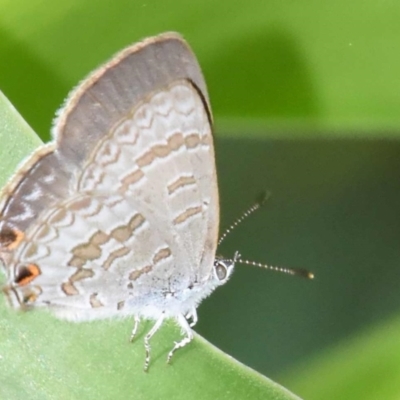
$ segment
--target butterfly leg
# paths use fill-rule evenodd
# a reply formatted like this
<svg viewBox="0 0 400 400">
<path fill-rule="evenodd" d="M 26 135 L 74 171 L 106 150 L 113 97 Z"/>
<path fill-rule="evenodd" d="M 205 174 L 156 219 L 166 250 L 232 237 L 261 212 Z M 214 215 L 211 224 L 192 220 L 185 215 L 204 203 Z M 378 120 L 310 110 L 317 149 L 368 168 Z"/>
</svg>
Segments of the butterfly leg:
<svg viewBox="0 0 400 400">
<path fill-rule="evenodd" d="M 140 318 L 139 317 L 135 315 L 134 320 L 134 326 L 131 332 L 130 341 L 130 342 L 134 342 L 133 341 L 137 333 L 137 330 L 140 322 Z"/>
<path fill-rule="evenodd" d="M 167 363 L 170 363 L 172 357 L 176 350 L 180 348 L 182 348 L 188 344 L 193 340 L 193 333 L 191 328 L 185 317 L 183 315 L 179 315 L 177 319 L 178 324 L 181 328 L 183 332 L 187 336 L 182 339 L 182 340 L 178 342 L 174 342 L 174 346 L 170 352 L 169 353 L 167 359 Z M 193 314 L 192 317 L 194 317 Z M 196 316 L 197 318 L 197 313 Z"/>
<path fill-rule="evenodd" d="M 193 307 L 190 312 L 187 313 L 185 317 L 187 320 L 192 319 L 192 322 L 188 325 L 191 327 L 195 326 L 198 320 L 198 318 L 196 308 Z"/>
<path fill-rule="evenodd" d="M 163 322 L 165 317 L 163 313 L 156 322 L 152 328 L 147 334 L 144 339 L 144 345 L 146 353 L 145 361 L 144 366 L 144 371 L 147 372 L 148 370 L 149 365 L 150 361 L 150 352 L 151 348 L 149 342 L 153 335 L 158 331 L 161 326 Z"/>
</svg>

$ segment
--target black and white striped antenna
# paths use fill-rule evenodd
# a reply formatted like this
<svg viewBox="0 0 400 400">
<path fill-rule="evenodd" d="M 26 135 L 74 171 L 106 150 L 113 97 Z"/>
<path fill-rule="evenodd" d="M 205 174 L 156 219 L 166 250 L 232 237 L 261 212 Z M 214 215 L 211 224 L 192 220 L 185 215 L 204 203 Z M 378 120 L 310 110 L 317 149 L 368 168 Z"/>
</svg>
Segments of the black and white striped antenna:
<svg viewBox="0 0 400 400">
<path fill-rule="evenodd" d="M 233 259 L 230 259 L 231 262 L 254 266 L 270 270 L 287 274 L 292 275 L 299 276 L 308 279 L 314 279 L 314 274 L 309 271 L 305 269 L 299 268 L 290 268 L 275 266 L 271 266 L 266 264 L 253 261 L 241 258 L 240 252 L 236 252 Z M 218 242 L 219 246 L 231 232 L 246 219 L 256 211 L 260 209 L 267 201 L 270 198 L 271 194 L 270 192 L 264 192 L 260 199 L 242 213 L 222 234 Z"/>
</svg>

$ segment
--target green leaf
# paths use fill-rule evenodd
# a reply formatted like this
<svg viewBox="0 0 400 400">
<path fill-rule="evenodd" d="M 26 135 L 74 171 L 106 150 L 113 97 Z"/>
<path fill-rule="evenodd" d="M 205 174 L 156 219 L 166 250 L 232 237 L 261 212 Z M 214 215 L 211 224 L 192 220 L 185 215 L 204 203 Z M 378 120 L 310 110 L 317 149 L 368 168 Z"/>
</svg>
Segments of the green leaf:
<svg viewBox="0 0 400 400">
<path fill-rule="evenodd" d="M 115 399 L 130 398 L 147 400 L 165 398 L 178 399 L 257 399 L 292 400 L 297 398 L 282 387 L 245 366 L 225 354 L 197 335 L 192 343 L 174 356 L 171 366 L 166 364 L 166 356 L 174 342 L 179 336 L 179 330 L 170 323 L 162 328 L 152 340 L 152 359 L 149 372 L 143 372 L 144 352 L 143 337 L 150 327 L 149 323 L 144 323 L 135 342 L 130 344 L 128 340 L 132 326 L 132 320 L 114 320 L 84 323 L 72 323 L 61 321 L 42 311 L 20 313 L 7 309 L 2 298 L 0 306 L 0 398 L 15 400 L 26 398 L 33 399 Z"/>
<path fill-rule="evenodd" d="M 344 399 L 359 400 L 372 400 L 377 399 L 398 400 L 400 392 L 400 343 L 399 339 L 400 327 L 400 319 L 397 317 L 366 330 L 322 353 L 305 363 L 296 367 L 293 371 L 284 378 L 285 382 L 289 382 L 290 386 L 305 398 L 309 400 L 317 400 L 321 399 L 328 400 Z"/>
<path fill-rule="evenodd" d="M 38 137 L 25 121 L 18 113 L 1 91 L 0 92 L 0 161 L 0 188 L 3 187 L 9 177 L 15 170 L 17 166 L 25 156 L 29 154 L 42 143 Z"/>
</svg>

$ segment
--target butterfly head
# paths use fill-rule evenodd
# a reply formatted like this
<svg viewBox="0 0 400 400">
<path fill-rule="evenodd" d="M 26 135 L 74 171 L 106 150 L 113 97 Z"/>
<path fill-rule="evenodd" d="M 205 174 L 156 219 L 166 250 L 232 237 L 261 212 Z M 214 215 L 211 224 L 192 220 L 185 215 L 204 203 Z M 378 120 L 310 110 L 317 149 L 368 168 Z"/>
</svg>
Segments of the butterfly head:
<svg viewBox="0 0 400 400">
<path fill-rule="evenodd" d="M 232 259 L 225 258 L 221 256 L 216 256 L 213 267 L 213 276 L 214 280 L 217 285 L 222 285 L 226 283 L 230 277 L 234 269 L 236 261 L 240 256 L 237 251 Z"/>
</svg>

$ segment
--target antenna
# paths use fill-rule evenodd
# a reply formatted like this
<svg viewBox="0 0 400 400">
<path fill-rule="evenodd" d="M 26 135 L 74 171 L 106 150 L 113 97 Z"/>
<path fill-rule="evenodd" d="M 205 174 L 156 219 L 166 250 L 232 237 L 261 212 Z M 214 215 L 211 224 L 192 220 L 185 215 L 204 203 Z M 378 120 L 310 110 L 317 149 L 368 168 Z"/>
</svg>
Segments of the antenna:
<svg viewBox="0 0 400 400">
<path fill-rule="evenodd" d="M 259 200 L 243 212 L 241 216 L 238 218 L 227 228 L 225 230 L 222 234 L 218 242 L 218 246 L 222 243 L 227 236 L 241 223 L 248 217 L 263 206 L 271 196 L 271 192 L 265 191 L 261 195 Z"/>
<path fill-rule="evenodd" d="M 239 258 L 237 261 L 238 263 L 250 265 L 270 270 L 277 272 L 281 272 L 286 274 L 293 275 L 301 277 L 308 279 L 314 279 L 314 274 L 306 269 L 298 268 L 299 269 L 272 266 L 256 262 L 243 259 Z"/>
<path fill-rule="evenodd" d="M 235 252 L 234 256 L 231 262 L 236 263 L 244 264 L 254 266 L 273 271 L 301 277 L 308 279 L 314 279 L 314 274 L 306 269 L 298 268 L 289 268 L 273 266 L 257 262 L 247 260 L 241 258 L 240 252 Z"/>
<path fill-rule="evenodd" d="M 306 269 L 300 268 L 289 268 L 274 266 L 269 265 L 253 261 L 242 259 L 240 254 L 236 251 L 233 258 L 226 261 L 254 266 L 273 271 L 301 277 L 308 279 L 314 279 L 314 274 Z M 241 223 L 248 217 L 263 206 L 270 197 L 271 193 L 265 190 L 262 195 L 258 201 L 243 212 L 241 216 L 234 221 L 223 233 L 218 242 L 219 246 L 227 236 Z"/>
</svg>

